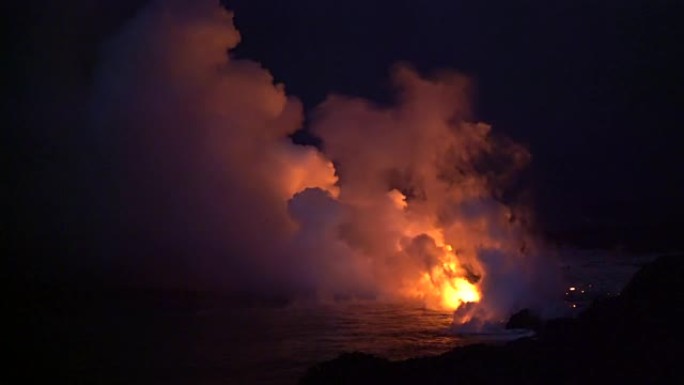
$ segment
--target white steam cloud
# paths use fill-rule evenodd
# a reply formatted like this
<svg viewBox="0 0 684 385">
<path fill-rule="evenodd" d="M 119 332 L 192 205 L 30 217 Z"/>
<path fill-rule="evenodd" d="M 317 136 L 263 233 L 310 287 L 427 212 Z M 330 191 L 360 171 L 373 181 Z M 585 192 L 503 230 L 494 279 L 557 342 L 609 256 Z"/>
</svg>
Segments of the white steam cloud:
<svg viewBox="0 0 684 385">
<path fill-rule="evenodd" d="M 470 122 L 467 79 L 450 72 L 426 79 L 407 66 L 399 64 L 392 73 L 399 95 L 397 105 L 384 109 L 362 99 L 331 96 L 314 111 L 311 130 L 324 141 L 322 150 L 292 144 L 287 136 L 301 127 L 303 117 L 302 104 L 286 94 L 283 84 L 274 84 L 272 75 L 256 62 L 232 59 L 228 53 L 241 39 L 232 22 L 232 15 L 213 3 L 184 1 L 158 1 L 145 8 L 105 45 L 98 70 L 94 110 L 96 126 L 117 162 L 116 173 L 120 187 L 121 259 L 128 269 L 140 271 L 145 280 L 162 284 L 234 289 L 242 288 L 314 293 L 323 296 L 340 294 L 419 300 L 431 307 L 459 309 L 459 321 L 497 320 L 539 298 L 540 259 L 516 212 L 495 199 L 510 177 L 530 160 L 527 151 L 514 143 L 493 137 L 489 125 Z"/>
</svg>

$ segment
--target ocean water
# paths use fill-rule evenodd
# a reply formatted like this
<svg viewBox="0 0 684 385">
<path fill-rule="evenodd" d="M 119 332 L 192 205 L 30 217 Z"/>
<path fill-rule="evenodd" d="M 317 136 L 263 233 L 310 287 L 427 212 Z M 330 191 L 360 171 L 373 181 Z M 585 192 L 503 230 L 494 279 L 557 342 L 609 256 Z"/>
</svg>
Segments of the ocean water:
<svg viewBox="0 0 684 385">
<path fill-rule="evenodd" d="M 143 300 L 134 305 L 108 305 L 96 311 L 91 310 L 62 319 L 62 331 L 56 330 L 71 346 L 70 370 L 84 371 L 82 378 L 99 378 L 99 373 L 109 373 L 125 383 L 156 384 L 295 384 L 310 365 L 337 357 L 342 352 L 362 351 L 391 359 L 399 359 L 444 353 L 454 347 L 477 341 L 483 337 L 455 335 L 450 329 L 451 313 L 428 310 L 414 304 L 365 302 L 265 304 L 233 305 L 218 298 L 205 298 L 189 302 L 169 297 L 153 301 Z M 80 356 L 83 366 L 74 366 Z"/>
<path fill-rule="evenodd" d="M 85 301 L 80 299 L 67 308 L 57 303 L 52 310 L 41 309 L 39 319 L 34 319 L 41 334 L 31 336 L 39 345 L 46 341 L 47 356 L 56 361 L 66 378 L 86 379 L 83 383 L 173 384 L 211 385 L 216 384 L 295 384 L 310 365 L 337 357 L 342 352 L 360 351 L 395 360 L 443 353 L 455 347 L 475 342 L 487 341 L 492 342 L 512 337 L 505 333 L 498 335 L 458 335 L 451 329 L 452 313 L 425 309 L 419 304 L 340 301 L 332 303 L 298 302 L 281 303 L 232 301 L 222 297 L 200 296 L 187 296 L 181 293 L 134 293 L 113 298 L 95 296 Z M 652 258 L 641 256 L 637 258 L 616 257 L 599 252 L 591 253 L 584 252 L 565 255 L 560 266 L 568 285 L 576 289 L 562 294 L 571 314 L 578 311 L 595 296 L 616 294 L 638 267 Z"/>
<path fill-rule="evenodd" d="M 229 318 L 233 328 L 225 331 L 220 343 L 213 335 L 201 340 L 203 353 L 201 361 L 208 362 L 218 360 L 229 369 L 229 382 L 282 384 L 293 383 L 314 363 L 334 358 L 343 352 L 361 351 L 392 359 L 402 359 L 424 355 L 438 354 L 469 341 L 450 332 L 451 314 L 423 309 L 414 304 L 356 303 L 316 304 L 293 304 L 281 307 L 263 307 L 223 310 L 217 309 L 200 320 L 208 330 L 220 327 L 221 319 Z M 233 346 L 239 348 L 232 351 L 222 351 L 222 346 Z"/>
</svg>

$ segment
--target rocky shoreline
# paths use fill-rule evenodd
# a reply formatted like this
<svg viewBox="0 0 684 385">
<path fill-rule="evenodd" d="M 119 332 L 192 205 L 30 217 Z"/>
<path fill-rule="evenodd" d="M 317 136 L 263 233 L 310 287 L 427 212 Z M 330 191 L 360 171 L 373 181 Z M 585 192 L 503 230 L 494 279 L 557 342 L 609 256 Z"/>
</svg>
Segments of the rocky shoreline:
<svg viewBox="0 0 684 385">
<path fill-rule="evenodd" d="M 454 349 L 439 356 L 417 358 L 395 362 L 363 353 L 346 353 L 331 361 L 321 363 L 309 369 L 300 381 L 300 385 L 327 384 L 500 384 L 572 384 L 605 382 L 610 383 L 682 383 L 682 368 L 676 366 L 684 354 L 679 334 L 684 318 L 684 255 L 672 255 L 659 258 L 641 268 L 618 296 L 596 301 L 575 318 L 557 319 L 532 325 L 537 331 L 536 336 L 521 339 L 502 345 L 473 345 Z"/>
</svg>

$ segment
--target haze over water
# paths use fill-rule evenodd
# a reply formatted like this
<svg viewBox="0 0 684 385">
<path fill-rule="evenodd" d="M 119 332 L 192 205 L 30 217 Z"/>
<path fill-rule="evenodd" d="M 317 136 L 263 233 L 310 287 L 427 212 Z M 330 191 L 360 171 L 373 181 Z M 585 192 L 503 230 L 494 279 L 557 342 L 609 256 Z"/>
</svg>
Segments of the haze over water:
<svg viewBox="0 0 684 385">
<path fill-rule="evenodd" d="M 65 362 L 61 369 L 73 375 L 80 372 L 82 377 L 134 384 L 164 383 L 172 384 L 293 384 L 303 375 L 306 369 L 316 363 L 334 358 L 344 352 L 365 352 L 391 359 L 400 359 L 441 353 L 474 340 L 456 336 L 448 330 L 453 314 L 423 309 L 418 305 L 369 302 L 307 303 L 274 304 L 265 303 L 236 304 L 226 298 L 163 292 L 159 293 L 133 293 L 122 300 L 90 305 L 81 304 L 78 311 L 55 311 L 40 321 L 45 334 L 62 346 Z"/>
<path fill-rule="evenodd" d="M 294 384 L 313 364 L 334 358 L 344 352 L 363 352 L 394 360 L 444 353 L 454 347 L 476 342 L 495 342 L 514 338 L 516 334 L 497 333 L 488 335 L 457 335 L 451 328 L 452 316 L 451 312 L 427 310 L 420 304 L 381 303 L 372 301 L 302 302 L 247 301 L 240 299 L 175 292 L 133 292 L 111 299 L 97 295 L 97 301 L 88 300 L 76 303 L 73 309 L 63 308 L 63 302 L 55 301 L 51 312 L 40 320 L 44 336 L 60 346 L 60 355 L 65 360 L 60 369 L 72 376 L 133 384 Z M 574 252 L 564 255 L 563 263 L 566 281 L 578 289 L 565 303 L 567 311 L 579 311 L 592 297 L 618 291 L 640 265 L 652 257 L 648 256 L 620 256 L 602 252 Z"/>
</svg>

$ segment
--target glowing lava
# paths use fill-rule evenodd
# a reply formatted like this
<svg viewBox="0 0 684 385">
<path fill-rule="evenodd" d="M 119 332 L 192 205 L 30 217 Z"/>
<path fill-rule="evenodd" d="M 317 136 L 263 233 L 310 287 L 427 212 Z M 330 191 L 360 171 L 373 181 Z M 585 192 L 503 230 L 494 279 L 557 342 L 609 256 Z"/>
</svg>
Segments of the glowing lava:
<svg viewBox="0 0 684 385">
<path fill-rule="evenodd" d="M 465 270 L 461 267 L 456 255 L 453 251 L 453 246 L 446 245 L 440 249 L 443 252 L 439 262 L 423 273 L 418 281 L 414 283 L 408 293 L 415 298 L 421 299 L 428 308 L 451 311 L 456 310 L 463 304 L 479 302 L 481 298 L 481 292 L 477 285 L 467 279 Z"/>
<path fill-rule="evenodd" d="M 465 269 L 453 246 L 445 242 L 444 230 L 434 225 L 434 221 L 427 217 L 411 212 L 411 208 L 406 196 L 397 190 L 392 190 L 387 195 L 393 207 L 399 214 L 399 218 L 401 238 L 397 243 L 397 252 L 411 255 L 412 259 L 422 261 L 422 265 L 413 265 L 418 271 L 403 280 L 403 285 L 399 292 L 401 296 L 411 299 L 422 301 L 425 307 L 432 309 L 454 311 L 460 308 L 463 304 L 479 302 L 482 296 L 478 283 L 480 277 L 474 275 Z"/>
</svg>

